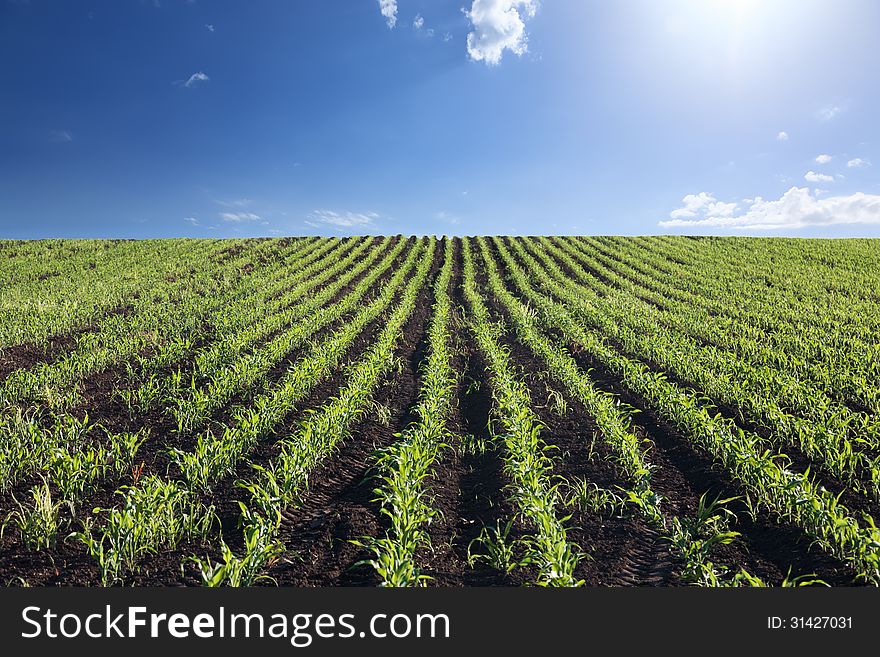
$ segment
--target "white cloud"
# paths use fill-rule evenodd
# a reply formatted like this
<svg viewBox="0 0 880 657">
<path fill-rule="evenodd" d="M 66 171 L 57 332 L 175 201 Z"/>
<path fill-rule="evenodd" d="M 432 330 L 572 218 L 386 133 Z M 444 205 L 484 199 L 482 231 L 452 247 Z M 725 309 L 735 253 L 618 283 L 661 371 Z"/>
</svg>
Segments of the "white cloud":
<svg viewBox="0 0 880 657">
<path fill-rule="evenodd" d="M 777 135 L 776 139 L 780 141 L 787 141 L 789 138 L 789 134 L 785 131 L 780 131 Z"/>
<path fill-rule="evenodd" d="M 397 0 L 378 0 L 378 2 L 382 16 L 386 18 L 386 22 L 390 30 L 396 26 L 398 8 L 397 5 Z"/>
<path fill-rule="evenodd" d="M 817 113 L 818 118 L 827 121 L 832 119 L 838 115 L 842 110 L 841 106 L 835 105 L 831 105 L 821 108 Z"/>
<path fill-rule="evenodd" d="M 210 32 L 215 32 L 215 29 L 213 25 L 211 24 L 205 24 L 205 28 Z"/>
<path fill-rule="evenodd" d="M 49 134 L 49 141 L 57 143 L 69 143 L 74 141 L 73 135 L 70 131 L 66 130 L 51 130 Z"/>
<path fill-rule="evenodd" d="M 659 222 L 660 226 L 667 228 L 729 228 L 739 230 L 797 229 L 806 227 L 853 224 L 880 224 L 880 195 L 871 195 L 860 192 L 847 196 L 839 196 L 819 199 L 812 195 L 808 188 L 792 187 L 777 200 L 765 200 L 759 197 L 752 200 L 748 209 L 743 214 L 722 216 L 704 212 L 692 219 L 675 218 Z"/>
<path fill-rule="evenodd" d="M 820 154 L 815 158 L 815 162 L 819 164 L 827 164 L 833 159 L 831 155 L 827 154 Z"/>
<path fill-rule="evenodd" d="M 260 221 L 261 217 L 256 214 L 248 212 L 222 212 L 218 215 L 225 221 L 233 222 L 252 221 Z"/>
<path fill-rule="evenodd" d="M 452 40 L 453 37 L 451 33 L 447 32 L 445 32 L 442 37 L 443 42 L 448 42 Z"/>
<path fill-rule="evenodd" d="M 192 217 L 185 217 L 184 220 L 185 221 L 193 225 L 194 226 L 199 226 L 201 225 L 196 218 Z"/>
<path fill-rule="evenodd" d="M 201 72 L 196 72 L 189 77 L 183 84 L 184 87 L 190 88 L 198 83 L 203 82 L 209 81 L 211 79 L 205 73 Z"/>
<path fill-rule="evenodd" d="M 484 61 L 490 65 L 498 65 L 501 61 L 504 50 L 508 50 L 520 56 L 527 51 L 527 37 L 524 19 L 533 17 L 537 9 L 537 0 L 473 0 L 470 11 L 465 12 L 473 27 L 467 38 L 467 52 L 474 61 Z"/>
<path fill-rule="evenodd" d="M 372 225 L 376 219 L 380 217 L 376 212 L 358 213 L 348 212 L 340 213 L 328 210 L 315 210 L 309 216 L 312 221 L 306 221 L 306 224 L 315 227 L 319 227 L 319 224 L 330 225 L 340 228 L 359 227 L 363 227 Z"/>
<path fill-rule="evenodd" d="M 430 38 L 435 35 L 435 30 L 432 28 L 424 28 L 425 23 L 424 19 L 421 14 L 417 14 L 413 21 L 412 26 L 415 31 L 419 32 L 425 36 Z"/>
<path fill-rule="evenodd" d="M 445 211 L 436 212 L 434 216 L 437 220 L 454 225 L 458 225 L 460 222 L 460 218 L 456 215 Z"/>
<path fill-rule="evenodd" d="M 833 176 L 814 172 L 811 170 L 804 175 L 804 179 L 810 182 L 831 182 L 835 179 Z"/>
<path fill-rule="evenodd" d="M 229 200 L 215 200 L 215 203 L 224 207 L 240 208 L 248 206 L 253 202 L 251 198 L 244 197 L 244 198 Z"/>
<path fill-rule="evenodd" d="M 691 194 L 685 196 L 682 200 L 684 206 L 672 211 L 669 216 L 673 219 L 689 218 L 704 214 L 714 216 L 729 216 L 738 209 L 737 203 L 728 203 L 720 202 L 710 193 L 702 192 L 696 195 Z"/>
<path fill-rule="evenodd" d="M 855 158 L 847 161 L 847 168 L 855 168 L 865 166 L 869 166 L 870 162 L 861 158 Z"/>
</svg>

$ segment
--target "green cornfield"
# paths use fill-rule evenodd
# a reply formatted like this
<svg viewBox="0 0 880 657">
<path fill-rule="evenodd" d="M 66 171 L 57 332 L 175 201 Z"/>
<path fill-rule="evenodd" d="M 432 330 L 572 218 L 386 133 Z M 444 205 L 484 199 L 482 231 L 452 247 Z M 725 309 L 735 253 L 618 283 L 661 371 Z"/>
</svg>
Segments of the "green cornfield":
<svg viewBox="0 0 880 657">
<path fill-rule="evenodd" d="M 880 579 L 880 322 L 880 241 L 693 237 L 497 237 L 447 238 L 390 236 L 338 238 L 0 241 L 0 583 L 9 586 L 85 585 L 294 586 L 758 586 L 877 585 Z"/>
</svg>

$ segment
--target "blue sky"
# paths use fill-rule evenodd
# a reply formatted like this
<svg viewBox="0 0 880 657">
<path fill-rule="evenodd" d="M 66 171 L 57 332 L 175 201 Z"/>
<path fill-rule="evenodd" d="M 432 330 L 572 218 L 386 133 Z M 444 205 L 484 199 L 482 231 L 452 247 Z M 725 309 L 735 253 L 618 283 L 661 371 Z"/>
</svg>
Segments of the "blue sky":
<svg viewBox="0 0 880 657">
<path fill-rule="evenodd" d="M 880 3 L 869 0 L 667 0 L 333 0 L 0 0 L 0 238 L 235 236 L 378 234 L 633 234 L 666 233 L 820 236 L 880 236 L 880 79 L 876 40 Z"/>
</svg>

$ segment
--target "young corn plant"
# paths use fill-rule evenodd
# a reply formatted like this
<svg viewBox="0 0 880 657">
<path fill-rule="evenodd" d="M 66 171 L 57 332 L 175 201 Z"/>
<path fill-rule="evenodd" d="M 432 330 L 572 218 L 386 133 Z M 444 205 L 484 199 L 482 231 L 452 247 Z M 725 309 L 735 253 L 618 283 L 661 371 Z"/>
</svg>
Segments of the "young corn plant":
<svg viewBox="0 0 880 657">
<path fill-rule="evenodd" d="M 607 516 L 623 516 L 626 512 L 627 499 L 614 491 L 600 486 L 583 478 L 577 478 L 573 481 L 568 482 L 568 490 L 564 497 L 565 506 L 584 512 Z"/>
<path fill-rule="evenodd" d="M 374 568 L 381 578 L 384 586 L 400 587 L 424 585 L 429 578 L 421 574 L 415 559 L 416 552 L 420 547 L 429 543 L 429 537 L 425 529 L 437 512 L 425 502 L 426 493 L 422 485 L 428 474 L 426 466 L 433 462 L 440 445 L 422 444 L 411 440 L 399 442 L 381 451 L 375 463 L 383 474 L 376 476 L 381 485 L 373 490 L 376 495 L 373 501 L 381 504 L 380 513 L 388 519 L 390 526 L 384 537 L 363 537 L 353 543 L 370 549 L 376 557 L 366 562 Z"/>
<path fill-rule="evenodd" d="M 468 544 L 468 563 L 472 568 L 480 561 L 485 562 L 494 569 L 505 574 L 509 574 L 517 568 L 524 567 L 530 563 L 524 555 L 517 555 L 517 544 L 510 536 L 514 521 L 510 519 L 503 526 L 499 523 L 492 527 L 483 527 L 480 534 Z M 481 549 L 479 551 L 475 550 L 478 545 Z"/>
<path fill-rule="evenodd" d="M 124 496 L 122 507 L 108 509 L 94 509 L 94 514 L 103 516 L 104 523 L 97 527 L 93 516 L 85 520 L 81 531 L 73 533 L 71 537 L 83 543 L 100 568 L 103 586 L 120 582 L 126 573 L 135 571 L 143 558 L 162 549 L 173 549 L 186 539 L 207 539 L 216 520 L 213 506 L 208 507 L 197 501 L 191 493 L 177 482 L 164 480 L 152 474 L 140 481 L 139 485 L 122 487 L 119 492 Z"/>
<path fill-rule="evenodd" d="M 65 505 L 64 501 L 53 501 L 51 492 L 48 482 L 44 480 L 42 484 L 34 486 L 30 489 L 32 504 L 26 505 L 13 498 L 17 508 L 9 514 L 0 529 L 0 536 L 4 535 L 7 524 L 11 523 L 17 529 L 22 544 L 25 548 L 37 551 L 54 547 L 58 534 L 64 524 L 60 517 L 60 508 Z"/>
<path fill-rule="evenodd" d="M 710 559 L 711 553 L 716 545 L 725 545 L 730 543 L 740 534 L 729 529 L 729 520 L 736 517 L 726 505 L 738 498 L 721 499 L 717 497 L 709 501 L 705 492 L 699 500 L 697 513 L 682 520 L 674 517 L 671 524 L 670 540 L 675 550 L 682 556 L 684 563 L 682 578 L 687 581 L 708 586 L 717 586 L 722 585 L 721 577 L 724 573 L 719 573 Z"/>
<path fill-rule="evenodd" d="M 458 444 L 458 454 L 465 456 L 481 456 L 493 450 L 494 448 L 494 443 L 491 436 L 476 436 L 472 434 L 464 434 L 459 437 Z"/>
<path fill-rule="evenodd" d="M 244 555 L 239 558 L 225 542 L 221 541 L 221 562 L 214 562 L 208 558 L 188 557 L 198 567 L 202 585 L 208 587 L 228 586 L 233 587 L 251 586 L 262 581 L 274 582 L 273 578 L 260 572 L 265 568 L 270 566 L 284 551 L 283 545 L 272 538 L 272 531 L 267 523 L 250 523 L 243 530 L 245 544 Z"/>
</svg>

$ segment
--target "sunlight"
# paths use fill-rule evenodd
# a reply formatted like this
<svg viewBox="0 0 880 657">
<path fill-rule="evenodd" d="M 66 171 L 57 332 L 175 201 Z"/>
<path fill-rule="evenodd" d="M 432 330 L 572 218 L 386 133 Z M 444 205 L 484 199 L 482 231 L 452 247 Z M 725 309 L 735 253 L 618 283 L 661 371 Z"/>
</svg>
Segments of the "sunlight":
<svg viewBox="0 0 880 657">
<path fill-rule="evenodd" d="M 721 21 L 729 27 L 739 28 L 755 19 L 760 10 L 762 3 L 757 0 L 701 0 L 700 4 L 703 11 L 708 14 L 707 18 Z"/>
<path fill-rule="evenodd" d="M 720 9 L 725 9 L 732 12 L 738 16 L 743 16 L 752 11 L 760 4 L 757 0 L 706 0 L 711 4 Z"/>
<path fill-rule="evenodd" d="M 704 58 L 711 60 L 720 57 L 730 72 L 741 76 L 752 63 L 750 53 L 761 51 L 771 36 L 771 28 L 779 14 L 779 7 L 757 0 L 688 0 L 674 5 L 665 5 L 673 9 L 665 18 L 664 24 L 665 32 L 689 50 L 698 47 Z M 779 33 L 774 38 L 779 38 Z"/>
</svg>

